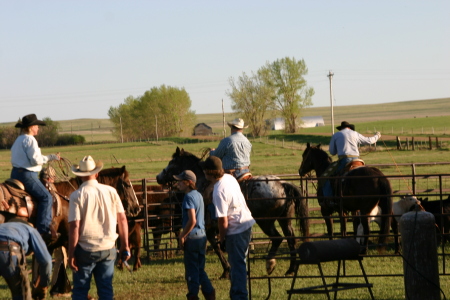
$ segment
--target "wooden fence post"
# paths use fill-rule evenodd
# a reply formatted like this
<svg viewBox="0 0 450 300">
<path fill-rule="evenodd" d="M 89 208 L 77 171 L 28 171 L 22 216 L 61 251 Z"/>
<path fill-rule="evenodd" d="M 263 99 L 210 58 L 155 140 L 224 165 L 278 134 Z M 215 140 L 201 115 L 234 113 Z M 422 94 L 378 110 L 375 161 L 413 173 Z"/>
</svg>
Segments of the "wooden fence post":
<svg viewBox="0 0 450 300">
<path fill-rule="evenodd" d="M 414 135 L 411 139 L 412 141 L 412 151 L 415 151 L 415 142 Z"/>
<path fill-rule="evenodd" d="M 432 140 L 430 135 L 429 138 L 429 150 L 432 150 Z"/>
<path fill-rule="evenodd" d="M 401 150 L 402 147 L 401 146 L 400 138 L 397 136 L 396 138 L 397 146 L 397 150 Z"/>
<path fill-rule="evenodd" d="M 404 258 L 403 263 L 404 275 L 405 299 L 414 300 L 420 300 L 424 299 L 431 300 L 440 300 L 440 293 L 439 272 L 437 250 L 435 224 L 435 219 L 432 213 L 419 211 L 421 212 L 409 212 L 403 215 L 400 220 L 400 225 Z"/>
</svg>

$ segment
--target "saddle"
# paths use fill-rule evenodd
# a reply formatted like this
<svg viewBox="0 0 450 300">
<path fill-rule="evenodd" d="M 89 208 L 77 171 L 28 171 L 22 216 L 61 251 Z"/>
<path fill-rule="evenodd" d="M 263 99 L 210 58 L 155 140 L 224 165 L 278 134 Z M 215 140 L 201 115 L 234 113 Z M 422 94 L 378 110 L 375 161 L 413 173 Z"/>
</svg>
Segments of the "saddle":
<svg viewBox="0 0 450 300">
<path fill-rule="evenodd" d="M 35 201 L 25 190 L 23 183 L 18 180 L 10 178 L 6 180 L 3 184 L 0 184 L 0 213 L 1 211 L 16 215 L 19 217 L 31 218 L 35 218 L 37 210 Z M 58 217 L 61 213 L 61 200 L 59 196 L 56 192 L 56 189 L 53 183 L 47 181 L 43 181 L 44 186 L 48 189 L 53 199 L 53 215 Z"/>
</svg>

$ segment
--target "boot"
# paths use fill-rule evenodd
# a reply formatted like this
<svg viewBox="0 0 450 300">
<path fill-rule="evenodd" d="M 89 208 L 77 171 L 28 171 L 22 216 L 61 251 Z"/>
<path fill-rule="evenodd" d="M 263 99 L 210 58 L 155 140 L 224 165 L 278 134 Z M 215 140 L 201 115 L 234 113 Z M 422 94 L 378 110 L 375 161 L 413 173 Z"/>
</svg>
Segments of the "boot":
<svg viewBox="0 0 450 300">
<path fill-rule="evenodd" d="M 187 295 L 186 298 L 187 296 L 187 300 L 199 300 L 198 296 L 196 295 Z"/>
<path fill-rule="evenodd" d="M 205 298 L 205 300 L 214 300 L 216 299 L 215 290 L 214 288 L 213 291 L 211 293 L 207 294 L 206 293 L 202 291 L 202 293 Z"/>
</svg>

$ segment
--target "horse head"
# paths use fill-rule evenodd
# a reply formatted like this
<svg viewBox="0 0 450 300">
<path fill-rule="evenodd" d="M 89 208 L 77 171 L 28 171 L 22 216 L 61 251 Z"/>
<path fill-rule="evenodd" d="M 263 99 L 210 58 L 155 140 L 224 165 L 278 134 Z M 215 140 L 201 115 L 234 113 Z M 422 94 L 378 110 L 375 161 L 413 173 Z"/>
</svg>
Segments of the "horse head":
<svg viewBox="0 0 450 300">
<path fill-rule="evenodd" d="M 321 144 L 318 144 L 318 145 L 314 147 L 309 144 L 311 143 L 307 143 L 307 146 L 302 155 L 302 161 L 298 171 L 300 176 L 302 177 L 313 170 L 317 170 L 318 163 L 318 159 L 323 160 L 330 162 L 331 162 L 331 158 L 326 154 L 326 152 L 321 149 Z"/>
<path fill-rule="evenodd" d="M 105 169 L 99 172 L 98 179 L 100 183 L 107 184 L 115 187 L 122 201 L 124 208 L 127 217 L 134 217 L 138 215 L 140 211 L 139 203 L 131 182 L 129 178 L 129 174 L 124 165 L 120 168 L 115 168 Z"/>
<path fill-rule="evenodd" d="M 191 153 L 186 151 L 182 148 L 177 147 L 175 152 L 172 156 L 171 160 L 168 164 L 156 177 L 158 184 L 167 185 L 172 183 L 176 181 L 173 176 L 179 174 L 185 170 L 190 170 L 196 174 L 197 178 L 197 186 L 200 179 L 204 178 L 204 174 L 199 165 L 200 159 Z"/>
</svg>

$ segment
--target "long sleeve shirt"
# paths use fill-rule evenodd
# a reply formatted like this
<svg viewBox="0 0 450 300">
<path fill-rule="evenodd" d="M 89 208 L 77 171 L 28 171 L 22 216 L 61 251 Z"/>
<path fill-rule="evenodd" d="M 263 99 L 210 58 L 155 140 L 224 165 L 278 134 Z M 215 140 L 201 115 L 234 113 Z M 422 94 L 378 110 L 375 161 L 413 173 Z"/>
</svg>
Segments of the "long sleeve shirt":
<svg viewBox="0 0 450 300">
<path fill-rule="evenodd" d="M 358 147 L 361 144 L 373 144 L 378 140 L 378 136 L 376 135 L 372 137 L 366 137 L 355 131 L 348 128 L 345 128 L 340 131 L 335 133 L 332 137 L 329 146 L 329 151 L 331 155 L 346 156 L 359 156 L 359 152 Z"/>
<path fill-rule="evenodd" d="M 39 147 L 37 141 L 34 136 L 26 134 L 21 134 L 15 141 L 11 149 L 11 162 L 13 167 L 20 168 L 24 168 L 30 171 L 36 172 L 40 172 L 43 164 L 47 163 L 50 157 L 42 155 Z"/>
<path fill-rule="evenodd" d="M 38 231 L 29 225 L 17 222 L 9 222 L 0 224 L 0 241 L 12 241 L 20 244 L 24 252 L 28 255 L 34 252 L 35 258 L 39 265 L 40 285 L 43 286 L 48 286 L 51 280 L 52 258 L 48 251 L 46 246 Z"/>
<path fill-rule="evenodd" d="M 222 161 L 223 167 L 226 170 L 237 169 L 250 166 L 250 156 L 252 145 L 248 139 L 240 132 L 234 132 L 229 136 L 221 140 L 218 147 L 214 150 L 210 151 L 210 155 L 219 157 Z"/>
</svg>

